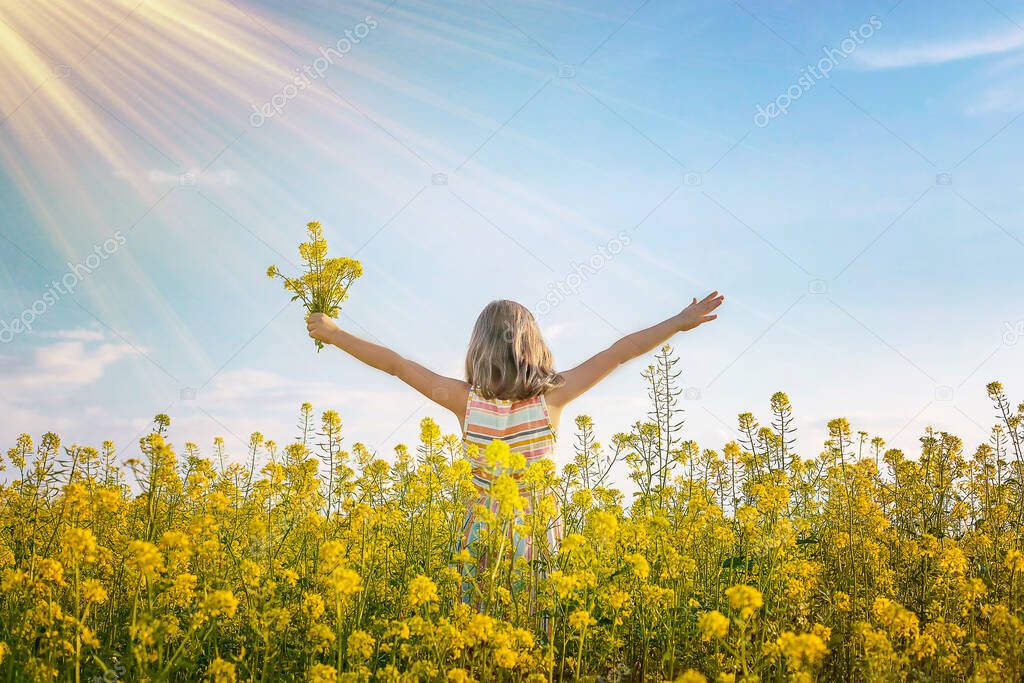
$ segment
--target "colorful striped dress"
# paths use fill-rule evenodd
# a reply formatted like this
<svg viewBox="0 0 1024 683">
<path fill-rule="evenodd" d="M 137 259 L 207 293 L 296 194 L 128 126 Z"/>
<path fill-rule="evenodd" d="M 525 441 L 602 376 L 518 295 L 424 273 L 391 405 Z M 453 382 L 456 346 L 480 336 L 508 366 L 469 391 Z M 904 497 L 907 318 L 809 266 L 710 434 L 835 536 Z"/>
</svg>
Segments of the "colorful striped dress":
<svg viewBox="0 0 1024 683">
<path fill-rule="evenodd" d="M 549 410 L 543 395 L 524 400 L 484 399 L 471 387 L 464 422 L 464 448 L 473 468 L 473 481 L 477 491 L 476 499 L 471 502 L 464 521 L 461 546 L 472 551 L 485 522 L 478 517 L 478 505 L 488 509 L 497 514 L 498 503 L 489 493 L 492 482 L 491 474 L 483 459 L 486 447 L 495 439 L 504 441 L 512 451 L 525 457 L 527 465 L 542 459 L 553 459 L 556 440 L 556 432 L 551 422 Z M 553 492 L 543 492 L 542 496 L 551 500 L 555 510 L 554 519 L 536 535 L 522 536 L 509 524 L 505 557 L 510 555 L 516 560 L 523 557 L 536 574 L 543 574 L 562 538 L 561 519 Z M 516 524 L 522 524 L 526 515 L 532 513 L 532 499 L 538 493 L 529 491 L 524 484 L 520 484 L 520 493 L 526 501 L 526 508 L 517 515 Z M 487 565 L 486 559 L 478 554 L 477 571 Z"/>
</svg>

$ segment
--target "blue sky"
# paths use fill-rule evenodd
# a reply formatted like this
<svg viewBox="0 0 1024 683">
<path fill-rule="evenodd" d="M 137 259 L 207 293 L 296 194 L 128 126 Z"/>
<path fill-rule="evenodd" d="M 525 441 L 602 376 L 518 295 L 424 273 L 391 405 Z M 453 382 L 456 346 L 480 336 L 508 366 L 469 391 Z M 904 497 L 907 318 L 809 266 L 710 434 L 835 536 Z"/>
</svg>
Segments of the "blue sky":
<svg viewBox="0 0 1024 683">
<path fill-rule="evenodd" d="M 785 389 L 795 405 L 803 454 L 818 452 L 827 420 L 838 415 L 912 453 L 925 426 L 958 433 L 973 449 L 994 421 L 983 386 L 998 377 L 1014 398 L 1024 395 L 1023 221 L 1018 203 L 1024 137 L 1024 12 L 1010 3 L 605 2 L 281 3 L 212 1 L 200 7 L 166 1 L 107 3 L 89 1 L 45 8 L 0 1 L 0 77 L 8 84 L 0 98 L 0 320 L 9 324 L 40 300 L 31 331 L 0 337 L 0 440 L 52 429 L 81 444 L 111 438 L 128 451 L 157 411 L 172 415 L 172 440 L 207 444 L 218 434 L 238 453 L 251 430 L 287 441 L 303 400 L 341 412 L 348 437 L 383 452 L 416 436 L 418 419 L 433 414 L 449 432 L 458 424 L 395 380 L 375 373 L 337 351 L 314 354 L 299 310 L 263 272 L 273 262 L 288 271 L 307 220 L 322 220 L 334 252 L 361 258 L 367 273 L 354 287 L 340 323 L 438 370 L 457 376 L 474 316 L 492 298 L 513 298 L 535 309 L 561 367 L 571 367 L 624 334 L 673 314 L 693 296 L 717 289 L 729 296 L 717 323 L 674 339 L 690 398 L 684 402 L 687 435 L 715 449 L 734 436 L 735 414 L 749 409 L 766 418 L 770 393 Z M 645 415 L 646 397 L 638 359 L 572 406 L 560 426 L 568 436 L 574 414 L 591 413 L 604 440 Z M 338 56 L 301 91 L 284 87 L 332 46 Z M 787 113 L 757 122 L 756 113 L 789 91 Z M 571 275 L 611 244 L 616 253 L 583 278 Z M 74 293 L 53 295 L 51 282 L 77 271 Z M 560 283 L 573 290 L 554 306 L 538 306 Z M 831 51 L 828 78 L 805 75 Z M 276 98 L 281 111 L 253 116 Z"/>
</svg>

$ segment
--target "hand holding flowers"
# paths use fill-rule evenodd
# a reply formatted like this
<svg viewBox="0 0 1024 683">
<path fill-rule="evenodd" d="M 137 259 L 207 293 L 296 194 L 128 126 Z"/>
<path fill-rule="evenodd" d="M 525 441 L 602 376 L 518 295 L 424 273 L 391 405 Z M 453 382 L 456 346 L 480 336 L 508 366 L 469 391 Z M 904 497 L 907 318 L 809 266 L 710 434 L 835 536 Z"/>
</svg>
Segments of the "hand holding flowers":
<svg viewBox="0 0 1024 683">
<path fill-rule="evenodd" d="M 328 332 L 339 329 L 331 319 L 339 315 L 341 305 L 347 298 L 350 285 L 363 274 L 362 264 L 357 260 L 346 257 L 327 258 L 328 245 L 321 224 L 315 221 L 307 224 L 308 241 L 298 245 L 305 272 L 296 277 L 288 277 L 272 264 L 266 274 L 271 278 L 280 277 L 284 282 L 285 289 L 293 293 L 292 300 L 301 300 L 307 311 L 307 320 L 310 336 L 314 338 L 318 351 L 322 349 Z"/>
</svg>

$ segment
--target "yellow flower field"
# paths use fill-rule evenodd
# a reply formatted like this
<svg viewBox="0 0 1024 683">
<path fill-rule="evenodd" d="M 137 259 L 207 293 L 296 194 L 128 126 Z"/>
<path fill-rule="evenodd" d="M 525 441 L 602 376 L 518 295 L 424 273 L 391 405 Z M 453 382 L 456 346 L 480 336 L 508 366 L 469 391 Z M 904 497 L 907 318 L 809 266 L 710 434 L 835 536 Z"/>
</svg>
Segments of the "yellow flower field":
<svg viewBox="0 0 1024 683">
<path fill-rule="evenodd" d="M 715 451 L 684 440 L 668 349 L 645 374 L 655 401 L 650 415 L 601 445 L 587 416 L 576 418 L 576 460 L 557 470 L 551 462 L 524 469 L 499 443 L 488 447 L 487 460 L 502 471 L 492 492 L 500 503 L 487 519 L 489 530 L 472 548 L 458 546 L 467 502 L 475 493 L 460 441 L 425 418 L 416 447 L 398 446 L 388 460 L 349 440 L 337 412 L 301 406 L 301 438 L 284 445 L 253 434 L 245 457 L 229 457 L 222 441 L 205 453 L 195 443 L 170 444 L 168 417 L 161 415 L 122 467 L 110 442 L 97 449 L 62 443 L 57 435 L 23 436 L 6 452 L 0 495 L 0 681 L 237 681 L 438 680 L 921 681 L 1012 681 L 1024 678 L 1024 557 L 1022 553 L 1024 404 L 1014 408 L 997 382 L 988 386 L 998 420 L 990 442 L 970 450 L 950 433 L 926 433 L 918 453 L 902 453 L 836 419 L 824 435 L 794 435 L 788 397 L 774 394 L 767 423 L 746 412 L 738 417 L 738 439 Z M 565 525 L 561 550 L 531 566 L 510 564 L 509 527 L 541 538 L 557 513 Z M 627 473 L 637 494 L 627 497 L 610 485 Z M 562 510 L 543 504 L 546 489 L 556 490 Z"/>
</svg>

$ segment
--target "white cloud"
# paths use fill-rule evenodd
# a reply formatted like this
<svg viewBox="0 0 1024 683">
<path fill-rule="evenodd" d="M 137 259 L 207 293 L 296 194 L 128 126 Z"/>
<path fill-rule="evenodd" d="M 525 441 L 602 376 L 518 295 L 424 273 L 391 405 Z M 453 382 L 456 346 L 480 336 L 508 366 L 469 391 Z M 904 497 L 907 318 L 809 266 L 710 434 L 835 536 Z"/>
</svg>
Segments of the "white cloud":
<svg viewBox="0 0 1024 683">
<path fill-rule="evenodd" d="M 994 61 L 975 78 L 979 81 L 985 80 L 982 89 L 964 99 L 966 103 L 965 110 L 968 115 L 984 115 L 1005 112 L 1018 114 L 1024 104 L 1024 50 Z"/>
<path fill-rule="evenodd" d="M 100 330 L 96 328 L 84 329 L 86 328 L 79 328 L 77 329 L 60 330 L 52 332 L 43 332 L 38 335 L 44 338 L 62 339 L 84 341 L 101 341 L 105 339 L 104 333 Z"/>
<path fill-rule="evenodd" d="M 30 402 L 44 391 L 51 401 L 55 391 L 66 391 L 90 384 L 101 378 L 110 366 L 122 359 L 140 353 L 139 349 L 125 343 L 109 341 L 102 332 L 94 328 L 73 328 L 39 335 L 49 341 L 33 348 L 26 354 L 7 358 L 0 376 L 0 380 L 7 390 L 8 401 Z"/>
<path fill-rule="evenodd" d="M 1015 29 L 1008 32 L 984 37 L 957 40 L 882 50 L 862 50 L 854 55 L 855 61 L 865 68 L 875 70 L 897 69 L 940 64 L 991 55 L 1017 51 L 1024 48 L 1024 32 Z"/>
<path fill-rule="evenodd" d="M 319 425 L 321 413 L 328 408 L 341 412 L 347 442 L 362 441 L 386 454 L 398 442 L 414 438 L 419 420 L 427 414 L 443 422 L 442 428 L 449 431 L 458 426 L 451 414 L 395 380 L 391 388 L 370 389 L 352 388 L 350 383 L 325 380 L 298 380 L 262 369 L 244 368 L 221 373 L 208 386 L 198 389 L 195 400 L 180 400 L 169 412 L 172 419 L 172 437 L 178 441 L 189 439 L 205 445 L 215 436 L 223 436 L 235 450 L 246 443 L 251 432 L 260 431 L 268 438 L 287 443 L 296 435 L 300 404 L 307 401 L 313 405 L 315 425 Z"/>
<path fill-rule="evenodd" d="M 297 413 L 302 402 L 309 401 L 318 411 L 330 408 L 338 408 L 338 402 L 357 403 L 363 408 L 375 405 L 385 406 L 398 395 L 416 395 L 414 391 L 399 384 L 394 391 L 387 390 L 379 391 L 359 389 L 354 390 L 342 383 L 322 380 L 308 381 L 298 381 L 267 370 L 245 368 L 221 373 L 206 387 L 198 390 L 197 401 L 201 405 L 208 408 L 215 408 L 223 414 L 251 411 L 254 403 L 258 403 L 260 413 L 278 414 L 283 410 L 289 417 Z"/>
<path fill-rule="evenodd" d="M 198 389 L 195 400 L 179 399 L 166 411 L 172 418 L 171 439 L 178 448 L 188 439 L 207 447 L 214 436 L 224 436 L 233 455 L 243 454 L 249 433 L 258 430 L 281 443 L 288 443 L 296 436 L 299 407 L 304 400 L 312 403 L 317 426 L 322 411 L 331 407 L 342 413 L 347 442 L 362 441 L 387 457 L 395 443 L 415 441 L 419 420 L 428 415 L 441 421 L 446 432 L 458 428 L 454 417 L 398 382 L 372 389 L 352 388 L 352 383 L 321 378 L 297 379 L 258 368 L 244 368 L 221 373 L 208 385 Z M 44 344 L 15 356 L 0 357 L 0 382 L 7 390 L 0 400 L 0 443 L 10 445 L 20 432 L 38 435 L 52 430 L 70 442 L 97 444 L 104 439 L 112 439 L 126 458 L 136 447 L 137 440 L 149 427 L 152 414 L 163 406 L 151 403 L 117 415 L 101 404 L 78 405 L 69 411 L 65 399 L 81 393 L 76 390 L 100 381 L 117 362 L 140 352 L 129 345 L 111 342 L 107 337 L 80 329 L 48 333 Z"/>
<path fill-rule="evenodd" d="M 11 364 L 11 372 L 4 374 L 4 385 L 15 389 L 10 395 L 19 396 L 19 390 L 66 390 L 92 383 L 104 375 L 108 367 L 123 358 L 139 352 L 128 344 L 114 343 L 89 344 L 80 340 L 57 342 L 40 347 L 33 351 L 28 361 L 20 364 Z"/>
<path fill-rule="evenodd" d="M 101 406 L 90 406 L 83 410 L 68 413 L 62 402 L 77 389 L 92 384 L 104 376 L 112 365 L 125 358 L 138 354 L 138 350 L 127 344 L 108 342 L 102 333 L 94 329 L 80 328 L 47 333 L 40 337 L 59 340 L 38 346 L 23 356 L 5 357 L 0 365 L 0 384 L 6 389 L 0 401 L 0 436 L 6 443 L 22 432 L 38 435 L 47 431 L 55 431 L 73 440 L 100 423 L 106 429 L 123 429 L 123 419 L 111 415 Z"/>
<path fill-rule="evenodd" d="M 1014 111 L 1019 110 L 1024 99 L 1021 94 L 1021 83 L 1010 83 L 991 86 L 983 90 L 972 98 L 966 109 L 968 114 L 981 115 L 995 112 Z"/>
</svg>

